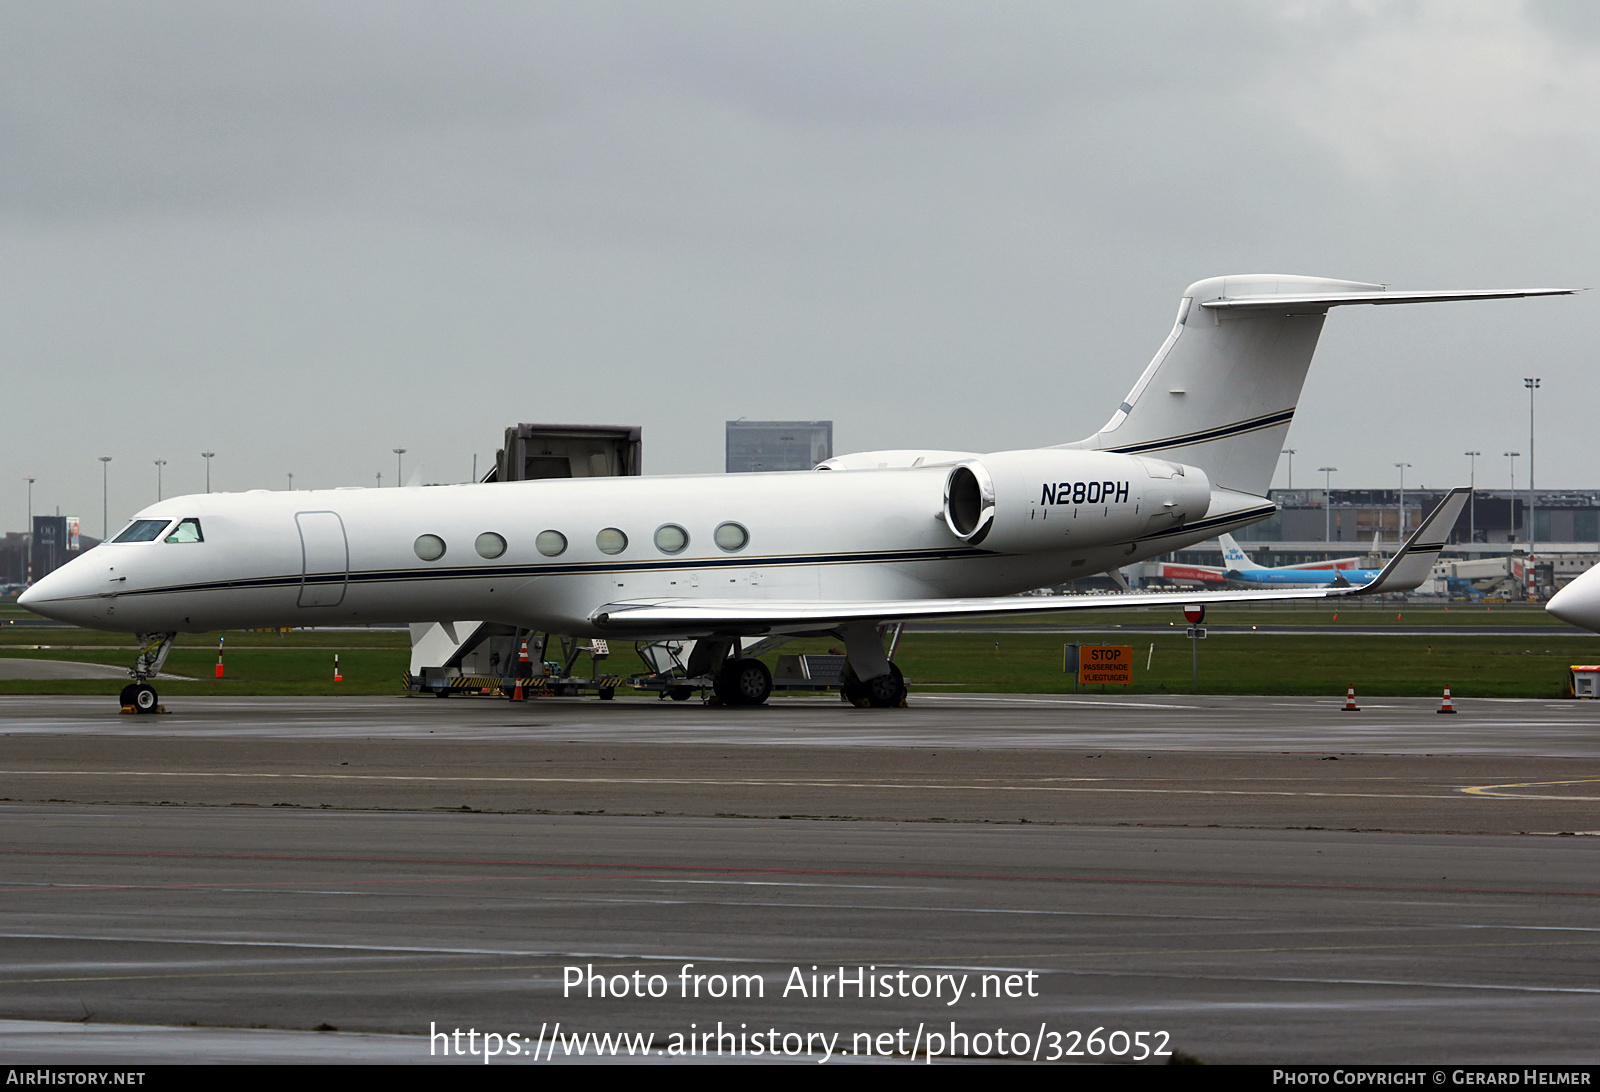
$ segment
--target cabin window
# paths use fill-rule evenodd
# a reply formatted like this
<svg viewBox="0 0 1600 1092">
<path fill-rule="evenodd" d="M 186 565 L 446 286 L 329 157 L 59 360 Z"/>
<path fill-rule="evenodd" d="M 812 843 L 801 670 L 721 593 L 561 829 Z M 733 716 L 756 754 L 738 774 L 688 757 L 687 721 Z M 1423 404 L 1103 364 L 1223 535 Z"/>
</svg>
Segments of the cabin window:
<svg viewBox="0 0 1600 1092">
<path fill-rule="evenodd" d="M 716 527 L 713 538 L 717 546 L 721 549 L 728 552 L 736 552 L 743 549 L 749 542 L 749 534 L 747 529 L 740 524 L 733 522 L 724 522 Z"/>
<path fill-rule="evenodd" d="M 679 525 L 667 524 L 657 529 L 654 536 L 654 543 L 660 551 L 667 554 L 675 554 L 680 553 L 688 546 L 689 538 L 687 531 Z"/>
<path fill-rule="evenodd" d="M 475 539 L 475 548 L 479 555 L 486 559 L 498 558 L 506 552 L 507 543 L 504 537 L 494 532 L 484 532 Z"/>
<path fill-rule="evenodd" d="M 176 529 L 164 539 L 166 543 L 190 543 L 203 541 L 203 537 L 198 519 L 194 518 L 186 518 L 181 520 Z"/>
<path fill-rule="evenodd" d="M 568 543 L 567 538 L 560 532 L 553 530 L 546 530 L 539 533 L 535 540 L 537 549 L 542 555 L 551 557 L 558 556 L 566 551 Z"/>
<path fill-rule="evenodd" d="M 443 539 L 438 536 L 430 534 L 425 534 L 420 536 L 415 540 L 414 549 L 417 556 L 424 561 L 436 561 L 446 553 L 446 544 Z"/>
<path fill-rule="evenodd" d="M 620 554 L 628 546 L 628 539 L 624 532 L 616 528 L 606 528 L 597 533 L 596 540 L 597 548 L 603 553 L 610 555 Z"/>
<path fill-rule="evenodd" d="M 164 529 L 169 525 L 170 521 L 166 520 L 135 520 L 112 540 L 117 543 L 134 542 L 148 542 L 156 540 Z"/>
</svg>

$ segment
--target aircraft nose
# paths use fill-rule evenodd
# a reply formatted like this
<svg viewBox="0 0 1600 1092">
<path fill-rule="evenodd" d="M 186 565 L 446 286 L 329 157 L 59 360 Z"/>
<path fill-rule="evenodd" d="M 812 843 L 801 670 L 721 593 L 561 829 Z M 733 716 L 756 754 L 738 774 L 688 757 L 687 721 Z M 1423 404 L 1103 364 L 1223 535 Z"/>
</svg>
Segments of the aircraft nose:
<svg viewBox="0 0 1600 1092">
<path fill-rule="evenodd" d="M 1556 594 L 1547 604 L 1547 611 L 1569 624 L 1600 632 L 1600 566 L 1587 571 Z"/>
<path fill-rule="evenodd" d="M 82 601 L 83 593 L 89 589 L 81 587 L 80 572 L 69 572 L 70 564 L 41 578 L 19 596 L 17 604 L 33 612 L 59 621 L 78 622 L 89 614 L 89 609 Z"/>
</svg>

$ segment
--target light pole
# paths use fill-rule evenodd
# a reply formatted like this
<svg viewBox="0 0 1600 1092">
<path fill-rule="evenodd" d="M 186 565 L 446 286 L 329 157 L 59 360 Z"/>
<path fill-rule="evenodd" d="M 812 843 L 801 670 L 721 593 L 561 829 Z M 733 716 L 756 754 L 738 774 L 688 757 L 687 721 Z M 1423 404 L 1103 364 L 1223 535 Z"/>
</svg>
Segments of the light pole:
<svg viewBox="0 0 1600 1092">
<path fill-rule="evenodd" d="M 1287 488 L 1292 490 L 1292 457 L 1296 453 L 1296 449 L 1281 449 L 1281 453 L 1288 456 L 1287 471 Z"/>
<path fill-rule="evenodd" d="M 102 542 L 108 537 L 108 466 L 113 457 L 107 456 L 98 457 L 103 465 L 103 521 Z"/>
<path fill-rule="evenodd" d="M 1481 456 L 1482 452 L 1474 450 L 1463 453 L 1469 457 L 1470 462 L 1469 479 L 1469 544 L 1475 542 L 1475 458 Z"/>
<path fill-rule="evenodd" d="M 397 455 L 397 471 L 396 482 L 397 488 L 403 482 L 402 461 L 407 449 L 402 447 L 398 447 L 391 450 Z"/>
<path fill-rule="evenodd" d="M 381 479 L 382 475 L 381 470 L 376 472 L 377 487 L 381 489 Z"/>
<path fill-rule="evenodd" d="M 209 495 L 211 491 L 210 468 L 211 464 L 210 460 L 214 457 L 215 452 L 207 451 L 201 453 L 202 457 L 206 460 L 205 464 L 206 470 L 206 491 Z"/>
<path fill-rule="evenodd" d="M 1523 380 L 1529 394 L 1530 404 L 1530 426 L 1528 462 L 1529 474 L 1528 538 L 1529 542 L 1529 555 L 1533 554 L 1533 548 L 1536 531 L 1536 522 L 1534 518 L 1535 499 L 1534 486 L 1534 392 L 1540 387 L 1541 379 L 1537 377 L 1528 377 Z"/>
<path fill-rule="evenodd" d="M 167 461 L 163 459 L 157 459 L 153 461 L 157 469 L 158 475 L 158 503 L 162 498 L 163 489 L 162 486 L 162 469 L 166 464 Z"/>
<path fill-rule="evenodd" d="M 1515 542 L 1516 534 L 1516 526 L 1514 514 L 1515 468 L 1515 460 L 1522 453 L 1508 451 L 1503 454 L 1509 459 L 1511 484 L 1510 518 L 1511 530 L 1511 541 Z"/>
<path fill-rule="evenodd" d="M 1331 542 L 1331 473 L 1336 472 L 1338 468 L 1325 465 L 1318 470 L 1325 474 L 1325 495 L 1324 499 L 1325 517 L 1325 542 Z"/>
<path fill-rule="evenodd" d="M 288 472 L 287 476 L 288 480 L 288 487 L 289 491 L 293 491 L 293 480 L 294 476 L 293 472 Z"/>
<path fill-rule="evenodd" d="M 1399 542 L 1404 543 L 1406 530 L 1406 515 L 1404 485 L 1404 470 L 1413 465 L 1405 462 L 1398 462 L 1394 464 L 1400 471 L 1399 512 Z"/>
<path fill-rule="evenodd" d="M 32 514 L 32 487 L 36 479 L 30 476 L 26 478 L 28 488 L 28 518 L 26 531 L 27 537 L 27 549 L 26 582 L 28 586 L 32 587 L 32 537 L 33 533 Z"/>
</svg>

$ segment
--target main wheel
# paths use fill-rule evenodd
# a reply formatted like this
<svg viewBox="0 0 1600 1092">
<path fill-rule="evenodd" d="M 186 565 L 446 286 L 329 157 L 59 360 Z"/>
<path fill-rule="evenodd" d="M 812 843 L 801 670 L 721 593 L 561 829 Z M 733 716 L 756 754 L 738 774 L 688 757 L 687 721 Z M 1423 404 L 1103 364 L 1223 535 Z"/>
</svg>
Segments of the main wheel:
<svg viewBox="0 0 1600 1092">
<path fill-rule="evenodd" d="M 845 700 L 858 707 L 889 708 L 899 706 L 906 696 L 907 691 L 901 670 L 891 662 L 889 673 L 863 682 L 857 677 L 852 668 L 847 670 L 841 694 Z"/>
<path fill-rule="evenodd" d="M 754 659 L 742 659 L 724 664 L 716 677 L 714 690 L 725 705 L 761 705 L 769 698 L 772 688 L 771 673 L 761 661 Z"/>
<path fill-rule="evenodd" d="M 145 682 L 134 685 L 131 703 L 137 712 L 141 714 L 154 713 L 158 706 L 158 694 L 154 687 Z"/>
</svg>

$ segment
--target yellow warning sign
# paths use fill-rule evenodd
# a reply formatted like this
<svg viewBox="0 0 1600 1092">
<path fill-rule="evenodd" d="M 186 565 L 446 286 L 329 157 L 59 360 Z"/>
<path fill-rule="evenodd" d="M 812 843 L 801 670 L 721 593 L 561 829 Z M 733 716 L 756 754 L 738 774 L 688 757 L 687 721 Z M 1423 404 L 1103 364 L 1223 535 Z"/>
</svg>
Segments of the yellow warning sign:
<svg viewBox="0 0 1600 1092">
<path fill-rule="evenodd" d="M 1083 645 L 1081 649 L 1079 661 L 1079 684 L 1128 685 L 1133 684 L 1133 650 L 1131 646 L 1095 646 Z"/>
</svg>

